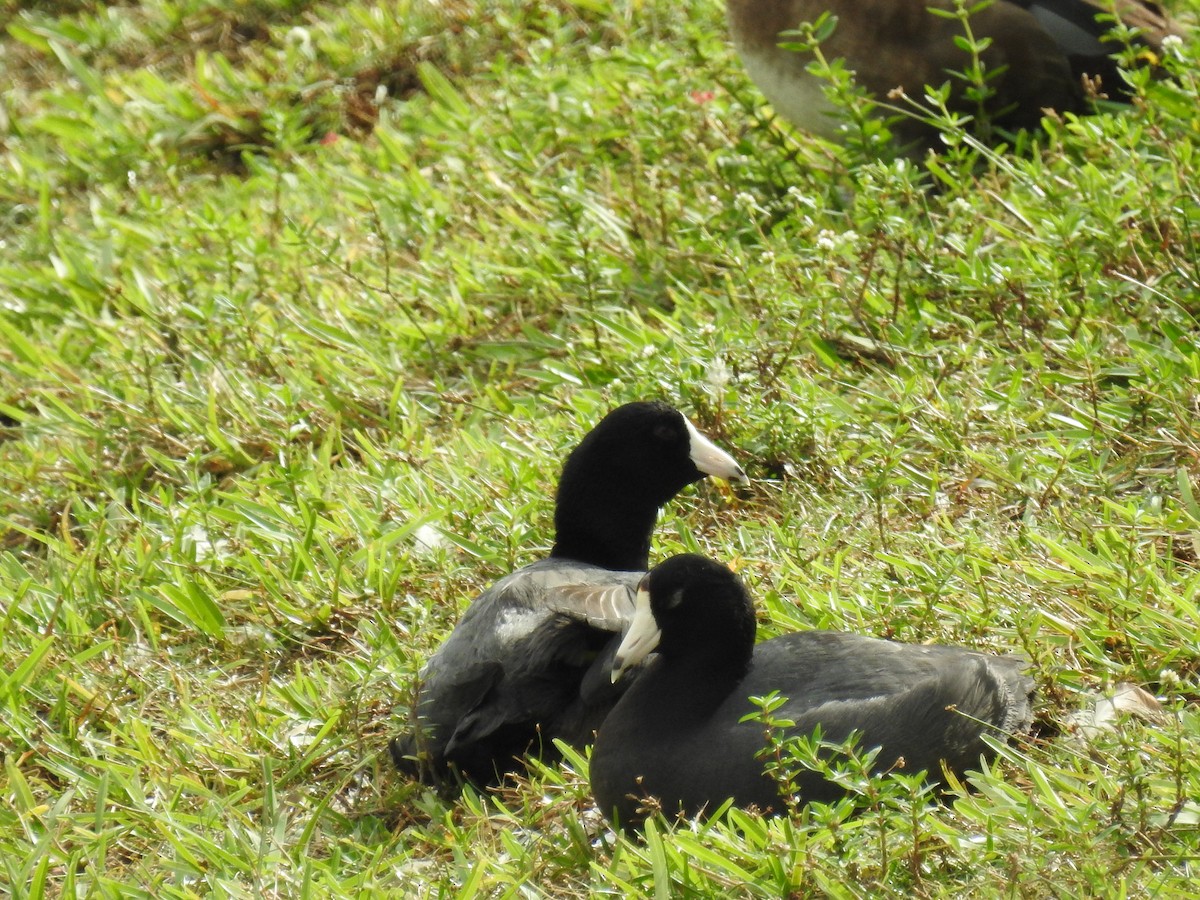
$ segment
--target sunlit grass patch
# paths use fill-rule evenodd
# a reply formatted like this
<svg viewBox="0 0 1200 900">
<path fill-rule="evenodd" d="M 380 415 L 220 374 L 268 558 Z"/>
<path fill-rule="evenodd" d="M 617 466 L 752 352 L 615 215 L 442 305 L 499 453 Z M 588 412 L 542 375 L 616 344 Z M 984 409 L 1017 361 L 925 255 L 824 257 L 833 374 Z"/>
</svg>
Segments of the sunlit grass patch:
<svg viewBox="0 0 1200 900">
<path fill-rule="evenodd" d="M 881 163 L 805 141 L 765 121 L 724 35 L 720 4 L 540 3 L 35 4 L 9 19 L 2 59 L 13 80 L 0 108 L 0 886 L 19 896 L 704 895 L 1186 894 L 1197 875 L 1200 478 L 1195 50 L 1189 45 L 1133 110 L 1062 123 L 1026 156 L 947 157 L 936 179 L 915 163 Z M 644 840 L 609 832 L 590 800 L 583 754 L 494 793 L 447 800 L 392 773 L 385 745 L 405 717 L 413 677 L 481 588 L 551 545 L 553 489 L 564 453 L 611 405 L 645 396 L 669 398 L 740 459 L 756 482 L 748 496 L 700 484 L 666 508 L 655 537 L 654 558 L 693 549 L 734 564 L 758 597 L 762 634 L 817 627 L 1026 654 L 1041 691 L 1036 737 L 1008 752 L 947 807 L 880 781 L 875 798 L 768 822 L 734 809 L 705 824 L 656 821 Z M 1071 736 L 1069 712 L 1120 682 L 1140 683 L 1165 703 L 1162 722 L 1131 722 L 1084 745 Z"/>
</svg>

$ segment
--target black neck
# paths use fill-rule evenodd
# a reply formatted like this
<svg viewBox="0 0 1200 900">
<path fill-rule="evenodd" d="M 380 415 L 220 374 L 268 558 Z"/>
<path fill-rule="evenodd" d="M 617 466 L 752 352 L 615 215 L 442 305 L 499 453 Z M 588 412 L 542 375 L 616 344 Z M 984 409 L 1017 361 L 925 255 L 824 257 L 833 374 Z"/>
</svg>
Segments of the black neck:
<svg viewBox="0 0 1200 900">
<path fill-rule="evenodd" d="M 551 556 L 590 564 L 617 571 L 643 571 L 648 568 L 650 543 L 658 512 L 657 505 L 634 502 L 619 486 L 613 490 L 591 491 L 591 501 L 575 492 L 569 497 L 560 496 L 556 514 L 556 539 Z"/>
<path fill-rule="evenodd" d="M 650 667 L 636 679 L 621 702 L 639 711 L 635 717 L 637 730 L 643 734 L 662 734 L 677 737 L 708 722 L 715 711 L 739 685 L 744 675 L 744 670 L 723 665 L 714 666 L 703 660 L 673 660 L 671 665 L 661 665 L 659 660 L 650 662 Z"/>
</svg>

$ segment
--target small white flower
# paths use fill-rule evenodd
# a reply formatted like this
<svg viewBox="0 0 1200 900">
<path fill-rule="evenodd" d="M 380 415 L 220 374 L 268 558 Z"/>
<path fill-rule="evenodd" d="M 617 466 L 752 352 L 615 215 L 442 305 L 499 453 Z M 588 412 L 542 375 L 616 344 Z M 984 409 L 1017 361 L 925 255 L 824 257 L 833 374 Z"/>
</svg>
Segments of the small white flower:
<svg viewBox="0 0 1200 900">
<path fill-rule="evenodd" d="M 446 539 L 437 527 L 429 523 L 425 523 L 418 527 L 413 534 L 414 549 L 421 555 L 428 555 L 446 547 L 447 543 Z"/>
<path fill-rule="evenodd" d="M 288 743 L 293 749 L 303 752 L 309 748 L 313 739 L 320 729 L 321 723 L 309 721 L 311 722 L 298 722 L 288 730 L 285 736 Z"/>
<path fill-rule="evenodd" d="M 706 367 L 705 379 L 710 391 L 715 394 L 720 393 L 731 380 L 731 372 L 722 358 L 717 357 Z"/>
<path fill-rule="evenodd" d="M 642 354 L 643 358 L 648 359 L 656 355 L 657 349 L 653 344 L 649 344 L 643 347 Z"/>
<path fill-rule="evenodd" d="M 185 546 L 191 544 L 194 549 L 196 561 L 200 563 L 212 557 L 219 561 L 229 558 L 229 541 L 225 539 L 212 540 L 206 529 L 201 524 L 192 524 L 183 535 Z"/>
<path fill-rule="evenodd" d="M 313 55 L 313 49 L 311 35 L 308 29 L 299 26 L 295 26 L 288 31 L 286 37 L 287 43 L 297 47 L 304 56 L 311 58 Z"/>
<path fill-rule="evenodd" d="M 788 196 L 799 206 L 811 209 L 815 209 L 818 205 L 815 199 L 807 195 L 796 186 L 790 186 L 787 191 Z"/>
<path fill-rule="evenodd" d="M 735 205 L 744 211 L 754 211 L 757 207 L 757 202 L 755 197 L 751 194 L 747 192 L 739 192 L 735 198 Z"/>
</svg>

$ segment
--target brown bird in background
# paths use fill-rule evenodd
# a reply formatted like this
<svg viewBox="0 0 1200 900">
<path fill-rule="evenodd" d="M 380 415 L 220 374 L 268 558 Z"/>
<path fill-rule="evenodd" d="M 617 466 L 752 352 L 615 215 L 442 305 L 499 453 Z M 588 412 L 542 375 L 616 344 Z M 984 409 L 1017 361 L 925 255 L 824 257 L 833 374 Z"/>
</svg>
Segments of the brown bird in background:
<svg viewBox="0 0 1200 900">
<path fill-rule="evenodd" d="M 954 112 L 975 114 L 976 104 L 963 95 L 964 82 L 950 75 L 969 66 L 971 55 L 958 44 L 965 31 L 959 18 L 936 15 L 931 9 L 953 12 L 954 0 L 726 0 L 731 37 L 753 81 L 781 116 L 803 129 L 834 140 L 838 138 L 832 103 L 823 94 L 824 81 L 805 70 L 814 55 L 778 46 L 796 38 L 779 36 L 827 13 L 837 19 L 833 32 L 819 47 L 826 60 L 843 59 L 859 84 L 883 103 L 899 88 L 912 100 L 922 100 L 925 85 L 953 84 L 949 107 Z M 1045 111 L 1087 113 L 1090 96 L 1127 101 L 1129 92 L 1113 57 L 1124 45 L 1107 37 L 1116 20 L 1139 31 L 1134 44 L 1145 49 L 1148 62 L 1155 64 L 1167 37 L 1180 35 L 1179 26 L 1152 0 L 998 0 L 970 14 L 969 25 L 975 40 L 989 42 L 980 55 L 985 71 L 996 73 L 987 83 L 995 92 L 983 108 L 993 125 L 1010 131 L 1037 128 Z M 917 119 L 905 117 L 892 131 L 901 142 L 931 147 L 937 132 Z"/>
</svg>

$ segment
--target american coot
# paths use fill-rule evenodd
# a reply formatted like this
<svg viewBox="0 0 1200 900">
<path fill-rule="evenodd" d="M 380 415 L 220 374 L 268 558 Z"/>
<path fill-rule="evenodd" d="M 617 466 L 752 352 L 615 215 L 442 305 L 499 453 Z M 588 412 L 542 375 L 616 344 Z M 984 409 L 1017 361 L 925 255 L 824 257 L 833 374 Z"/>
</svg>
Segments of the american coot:
<svg viewBox="0 0 1200 900">
<path fill-rule="evenodd" d="M 1032 685 L 1019 658 L 992 656 L 957 647 L 915 645 L 828 631 L 787 634 L 755 645 L 755 616 L 751 599 L 738 578 L 725 566 L 700 556 L 682 554 L 659 564 L 645 577 L 637 593 L 634 618 L 616 655 L 613 678 L 657 650 L 600 726 L 591 758 L 591 783 L 602 812 L 622 824 L 637 823 L 644 815 L 646 797 L 656 798 L 665 813 L 701 814 L 732 798 L 736 804 L 778 814 L 782 807 L 775 782 L 764 776 L 762 723 L 741 720 L 757 708 L 747 699 L 776 693 L 789 699 L 773 716 L 795 721 L 786 734 L 810 735 L 819 724 L 825 740 L 842 742 L 858 731 L 862 750 L 882 747 L 875 764 L 880 772 L 892 768 L 902 756 L 905 772 L 926 771 L 931 781 L 940 779 L 942 763 L 955 773 L 976 765 L 990 751 L 980 735 L 1017 733 L 1030 726 Z M 803 802 L 834 800 L 842 791 L 812 771 L 798 773 L 799 794 Z"/>
<path fill-rule="evenodd" d="M 813 55 L 780 48 L 780 34 L 827 12 L 838 18 L 834 32 L 821 46 L 821 53 L 829 60 L 843 58 L 859 84 L 883 102 L 897 86 L 917 102 L 924 98 L 924 85 L 938 86 L 953 79 L 949 72 L 963 72 L 970 58 L 956 43 L 964 36 L 961 22 L 929 12 L 955 9 L 953 0 L 726 0 L 730 33 L 750 76 L 778 113 L 801 128 L 836 140 L 836 122 L 823 92 L 824 83 L 805 70 Z M 1112 57 L 1122 46 L 1102 38 L 1112 27 L 1111 20 L 1098 22 L 1095 16 L 1117 14 L 1124 24 L 1141 29 L 1140 43 L 1155 54 L 1161 53 L 1164 36 L 1180 34 L 1178 27 L 1156 3 L 1139 0 L 998 0 L 972 14 L 969 27 L 976 38 L 991 43 L 981 55 L 997 94 L 988 104 L 994 123 L 1007 129 L 1036 128 L 1046 107 L 1064 112 L 1086 112 L 1085 76 L 1098 83 L 1099 92 L 1114 99 L 1127 99 L 1127 88 Z M 910 119 L 897 126 L 899 139 L 931 146 L 934 135 L 922 124 Z M 961 113 L 975 114 L 974 104 L 962 96 L 961 81 L 951 107 Z"/>
<path fill-rule="evenodd" d="M 612 685 L 608 674 L 620 634 L 632 614 L 634 590 L 648 565 L 650 539 L 659 508 L 689 484 L 711 475 L 738 482 L 747 478 L 735 460 L 703 436 L 678 410 L 659 402 L 637 402 L 613 410 L 572 450 L 563 467 L 556 499 L 556 540 L 550 556 L 507 576 L 474 600 L 452 633 L 421 670 L 412 731 L 393 740 L 389 748 L 400 771 L 442 784 L 452 771 L 478 784 L 495 783 L 505 772 L 521 770 L 517 758 L 528 751 L 552 754 L 555 736 L 577 746 L 590 742 L 601 719 L 625 687 Z"/>
</svg>

